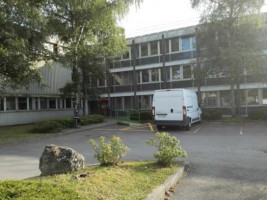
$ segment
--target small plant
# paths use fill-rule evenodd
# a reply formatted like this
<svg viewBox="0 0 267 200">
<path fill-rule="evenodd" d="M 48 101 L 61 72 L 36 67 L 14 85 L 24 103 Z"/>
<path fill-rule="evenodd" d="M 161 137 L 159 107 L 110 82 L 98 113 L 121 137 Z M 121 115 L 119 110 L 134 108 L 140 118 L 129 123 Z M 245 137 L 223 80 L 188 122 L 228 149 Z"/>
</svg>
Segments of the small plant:
<svg viewBox="0 0 267 200">
<path fill-rule="evenodd" d="M 221 120 L 222 116 L 222 112 L 221 110 L 211 109 L 203 109 L 202 112 L 202 119 L 205 120 Z"/>
<path fill-rule="evenodd" d="M 118 137 L 114 136 L 113 137 L 108 143 L 105 143 L 105 137 L 101 136 L 99 139 L 99 144 L 92 139 L 90 141 L 93 146 L 95 153 L 94 157 L 100 162 L 100 164 L 105 166 L 112 165 L 117 165 L 120 161 L 121 163 L 122 159 L 126 154 L 129 148 L 119 142 L 122 140 Z"/>
<path fill-rule="evenodd" d="M 164 166 L 171 166 L 171 163 L 174 158 L 179 157 L 187 157 L 187 155 L 186 151 L 182 150 L 180 146 L 179 145 L 180 141 L 175 137 L 174 136 L 172 137 L 166 132 L 161 133 L 158 132 L 155 134 L 155 138 L 150 138 L 147 142 L 147 144 L 157 147 L 158 152 L 152 155 L 159 161 L 157 162 Z"/>
</svg>

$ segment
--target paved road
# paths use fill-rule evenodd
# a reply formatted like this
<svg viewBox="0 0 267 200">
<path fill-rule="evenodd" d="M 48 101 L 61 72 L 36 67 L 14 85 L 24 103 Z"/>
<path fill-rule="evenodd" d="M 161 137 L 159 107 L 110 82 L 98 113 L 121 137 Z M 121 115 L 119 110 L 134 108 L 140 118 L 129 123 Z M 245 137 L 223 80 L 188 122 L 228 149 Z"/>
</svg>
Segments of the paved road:
<svg viewBox="0 0 267 200">
<path fill-rule="evenodd" d="M 171 199 L 198 200 L 230 199 L 241 200 L 239 199 L 254 200 L 267 199 L 267 124 L 229 125 L 217 125 L 199 124 L 193 126 L 190 132 L 179 128 L 172 128 L 167 130 L 171 135 L 175 135 L 181 142 L 181 147 L 188 152 L 189 157 L 183 160 L 190 165 L 190 169 L 188 173 L 177 186 Z M 111 126 L 83 131 L 78 133 L 33 140 L 30 142 L 24 142 L 4 148 L 0 149 L 0 179 L 21 179 L 29 177 L 36 176 L 40 174 L 38 167 L 39 159 L 46 144 L 53 144 L 71 147 L 84 155 L 86 159 L 86 164 L 92 164 L 97 162 L 93 157 L 94 152 L 89 142 L 91 138 L 96 139 L 103 135 L 110 139 L 114 135 L 121 137 L 123 142 L 131 149 L 125 159 L 128 160 L 149 160 L 153 159 L 154 148 L 144 143 L 154 134 L 148 126 L 121 131 L 122 126 L 114 125 Z"/>
</svg>

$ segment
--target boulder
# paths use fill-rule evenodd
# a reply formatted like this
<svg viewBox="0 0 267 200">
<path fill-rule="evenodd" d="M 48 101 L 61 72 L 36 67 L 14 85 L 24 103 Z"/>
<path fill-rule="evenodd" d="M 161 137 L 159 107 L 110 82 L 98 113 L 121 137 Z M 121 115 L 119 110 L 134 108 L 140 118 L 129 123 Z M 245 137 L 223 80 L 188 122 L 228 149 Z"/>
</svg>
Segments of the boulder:
<svg viewBox="0 0 267 200">
<path fill-rule="evenodd" d="M 49 175 L 67 173 L 74 171 L 76 171 L 85 167 L 85 157 L 72 149 L 68 147 L 62 147 L 54 145 L 47 145 L 45 148 L 43 153 L 40 159 L 39 168 L 41 172 L 41 175 Z"/>
</svg>

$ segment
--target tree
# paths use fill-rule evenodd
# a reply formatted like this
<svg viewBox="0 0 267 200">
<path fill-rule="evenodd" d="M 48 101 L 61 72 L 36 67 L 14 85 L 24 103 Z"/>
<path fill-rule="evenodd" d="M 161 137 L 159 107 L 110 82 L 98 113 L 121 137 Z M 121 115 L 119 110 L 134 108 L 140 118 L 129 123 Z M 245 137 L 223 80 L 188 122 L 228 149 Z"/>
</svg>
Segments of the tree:
<svg viewBox="0 0 267 200">
<path fill-rule="evenodd" d="M 4 89 L 5 87 L 10 86 L 14 88 L 21 86 L 26 86 L 30 83 L 35 81 L 40 83 L 42 79 L 37 66 L 38 61 L 47 61 L 51 56 L 44 46 L 46 37 L 45 22 L 41 11 L 44 1 L 40 0 L 2 0 L 0 3 L 0 72 L 0 88 Z"/>
<path fill-rule="evenodd" d="M 240 115 L 240 83 L 245 71 L 248 72 L 259 72 L 265 61 L 263 54 L 262 36 L 264 35 L 264 18 L 260 14 L 260 10 L 264 3 L 264 0 L 195 0 L 191 0 L 192 8 L 203 8 L 200 21 L 200 27 L 198 32 L 199 36 L 199 44 L 204 51 L 203 59 L 205 60 L 205 64 L 209 70 L 209 73 L 215 76 L 225 75 L 231 86 L 231 95 L 232 99 L 231 103 L 232 107 L 232 115 L 235 116 L 236 114 Z"/>
<path fill-rule="evenodd" d="M 65 63 L 67 63 L 72 69 L 72 74 L 75 90 L 75 111 L 76 109 L 75 116 L 78 116 L 81 89 L 82 83 L 82 74 L 87 73 L 85 69 L 90 68 L 97 59 L 107 57 L 111 54 L 118 53 L 113 51 L 111 44 L 117 44 L 126 46 L 125 38 L 123 41 L 124 35 L 116 25 L 116 20 L 118 16 L 123 16 L 131 4 L 135 2 L 139 4 L 140 0 L 96 0 L 92 1 L 88 0 L 68 0 L 64 1 L 60 0 L 47 0 L 47 5 L 45 8 L 49 21 L 49 26 L 52 34 L 58 35 L 60 41 L 61 41 L 67 46 L 68 50 L 64 56 Z M 93 57 L 93 61 L 88 59 Z M 88 70 L 92 73 L 95 72 L 91 70 Z M 114 30 L 116 34 L 114 36 Z"/>
</svg>

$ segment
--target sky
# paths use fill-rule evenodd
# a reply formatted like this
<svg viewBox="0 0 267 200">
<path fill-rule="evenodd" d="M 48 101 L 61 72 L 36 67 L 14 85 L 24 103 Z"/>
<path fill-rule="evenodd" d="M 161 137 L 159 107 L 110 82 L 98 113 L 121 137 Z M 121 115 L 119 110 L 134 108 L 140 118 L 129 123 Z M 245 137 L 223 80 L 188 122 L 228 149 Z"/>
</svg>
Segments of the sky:
<svg viewBox="0 0 267 200">
<path fill-rule="evenodd" d="M 130 11 L 129 12 L 124 19 L 119 22 L 119 25 L 125 28 L 126 38 L 152 33 L 158 32 L 166 30 L 175 29 L 180 27 L 184 27 L 197 24 L 199 19 L 199 12 L 192 9 L 190 4 L 190 0 L 143 0 L 143 2 L 138 9 L 134 5 L 130 7 Z M 262 8 L 262 12 L 267 12 L 267 0 L 264 1 L 266 5 Z"/>
</svg>

